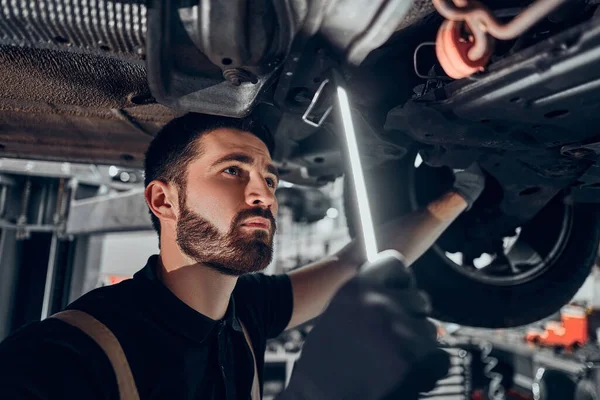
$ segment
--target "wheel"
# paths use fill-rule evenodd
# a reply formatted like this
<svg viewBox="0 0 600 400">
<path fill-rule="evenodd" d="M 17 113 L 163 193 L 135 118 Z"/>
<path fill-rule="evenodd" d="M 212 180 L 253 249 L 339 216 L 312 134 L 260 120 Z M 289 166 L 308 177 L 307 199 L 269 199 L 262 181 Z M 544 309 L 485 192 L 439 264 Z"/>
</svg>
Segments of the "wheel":
<svg viewBox="0 0 600 400">
<path fill-rule="evenodd" d="M 558 195 L 528 223 L 517 225 L 501 214 L 498 206 L 501 190 L 491 177 L 482 195 L 469 212 L 463 213 L 429 250 L 411 266 L 420 288 L 427 292 L 432 301 L 435 318 L 464 325 L 493 328 L 518 326 L 537 321 L 554 313 L 572 298 L 588 276 L 596 256 L 600 234 L 600 215 L 598 206 L 591 204 L 567 204 L 563 201 L 564 195 Z M 373 217 L 375 225 L 418 209 L 448 190 L 452 184 L 453 174 L 448 168 L 432 168 L 420 162 L 416 151 L 411 151 L 403 159 L 387 162 L 365 172 Z M 344 197 L 348 227 L 351 236 L 355 238 L 359 221 L 351 182 L 347 178 Z"/>
</svg>

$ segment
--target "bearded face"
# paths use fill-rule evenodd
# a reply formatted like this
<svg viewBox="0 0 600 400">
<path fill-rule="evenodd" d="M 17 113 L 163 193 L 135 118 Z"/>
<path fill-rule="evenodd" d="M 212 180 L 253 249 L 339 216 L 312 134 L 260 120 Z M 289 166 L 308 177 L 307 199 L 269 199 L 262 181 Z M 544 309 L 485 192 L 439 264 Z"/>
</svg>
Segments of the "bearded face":
<svg viewBox="0 0 600 400">
<path fill-rule="evenodd" d="M 182 252 L 197 262 L 204 264 L 227 275 L 239 276 L 248 273 L 260 271 L 266 268 L 272 260 L 273 248 L 273 239 L 276 228 L 275 218 L 269 209 L 257 207 L 243 210 L 234 217 L 227 233 L 223 234 L 209 221 L 193 211 L 187 205 L 185 196 L 180 196 L 180 216 L 177 222 L 176 239 Z M 262 229 L 246 229 L 241 225 L 247 220 L 254 217 L 261 217 L 270 221 L 269 231 Z"/>
</svg>

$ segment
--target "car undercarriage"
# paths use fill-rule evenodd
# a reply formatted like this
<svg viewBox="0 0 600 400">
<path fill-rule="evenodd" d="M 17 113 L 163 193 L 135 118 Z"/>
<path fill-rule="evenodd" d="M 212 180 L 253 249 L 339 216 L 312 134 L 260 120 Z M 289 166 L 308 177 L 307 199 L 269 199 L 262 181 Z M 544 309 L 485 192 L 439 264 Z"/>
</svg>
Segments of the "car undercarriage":
<svg viewBox="0 0 600 400">
<path fill-rule="evenodd" d="M 370 172 L 376 217 L 381 221 L 420 207 L 451 184 L 451 169 L 464 168 L 477 160 L 491 181 L 473 209 L 461 217 L 415 269 L 419 282 L 432 293 L 439 317 L 475 325 L 494 326 L 517 325 L 545 316 L 567 301 L 587 276 L 596 251 L 599 234 L 600 171 L 597 163 L 600 152 L 600 7 L 595 0 L 496 0 L 384 1 L 340 0 L 326 4 L 307 0 L 208 1 L 190 2 L 126 0 L 92 1 L 41 0 L 3 3 L 0 21 L 0 148 L 2 157 L 24 158 L 141 167 L 145 149 L 156 132 L 172 118 L 190 112 L 240 117 L 251 115 L 263 121 L 274 134 L 277 145 L 274 157 L 283 180 L 316 188 L 343 176 L 347 164 L 330 105 L 332 69 L 341 71 L 347 81 L 364 162 Z M 447 301 L 447 282 L 481 296 L 492 288 L 497 291 L 482 308 L 504 313 L 486 320 L 464 300 Z M 523 295 L 546 299 L 550 290 L 562 293 L 556 300 L 525 314 L 520 308 Z M 453 268 L 445 282 L 434 278 L 442 260 Z M 568 267 L 576 252 L 580 266 Z"/>
</svg>

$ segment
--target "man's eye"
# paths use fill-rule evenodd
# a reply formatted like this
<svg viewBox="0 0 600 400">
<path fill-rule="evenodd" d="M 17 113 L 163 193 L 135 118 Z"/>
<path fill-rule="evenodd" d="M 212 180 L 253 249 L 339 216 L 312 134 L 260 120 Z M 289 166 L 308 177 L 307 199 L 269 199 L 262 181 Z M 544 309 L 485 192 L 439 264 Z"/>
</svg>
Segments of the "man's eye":
<svg viewBox="0 0 600 400">
<path fill-rule="evenodd" d="M 224 172 L 231 175 L 240 175 L 240 171 L 238 167 L 229 167 L 223 170 L 223 172 Z"/>
<path fill-rule="evenodd" d="M 268 186 L 274 188 L 276 187 L 276 183 L 274 179 L 270 178 L 267 178 L 266 181 Z"/>
</svg>

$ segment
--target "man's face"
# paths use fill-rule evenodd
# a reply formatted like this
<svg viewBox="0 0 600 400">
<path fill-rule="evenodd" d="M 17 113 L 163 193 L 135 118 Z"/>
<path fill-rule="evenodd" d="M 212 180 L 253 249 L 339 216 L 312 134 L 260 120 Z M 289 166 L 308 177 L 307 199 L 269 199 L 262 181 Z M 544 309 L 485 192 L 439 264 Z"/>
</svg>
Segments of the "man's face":
<svg viewBox="0 0 600 400">
<path fill-rule="evenodd" d="M 232 129 L 219 129 L 203 136 L 199 141 L 200 156 L 188 166 L 186 177 L 186 193 L 180 193 L 179 204 L 180 211 L 177 223 L 177 242 L 182 251 L 196 262 L 203 263 L 224 273 L 232 275 L 239 275 L 264 269 L 272 259 L 273 236 L 276 228 L 274 216 L 277 212 L 277 202 L 274 195 L 278 179 L 267 148 L 262 141 L 250 133 Z"/>
</svg>

